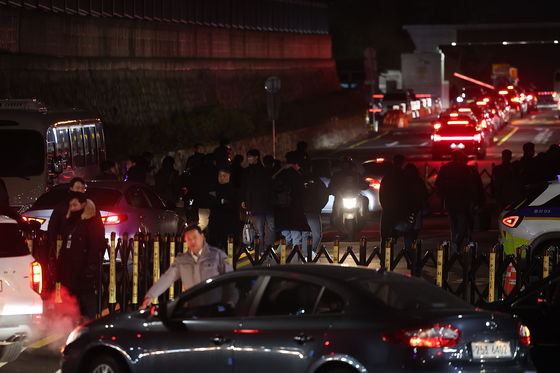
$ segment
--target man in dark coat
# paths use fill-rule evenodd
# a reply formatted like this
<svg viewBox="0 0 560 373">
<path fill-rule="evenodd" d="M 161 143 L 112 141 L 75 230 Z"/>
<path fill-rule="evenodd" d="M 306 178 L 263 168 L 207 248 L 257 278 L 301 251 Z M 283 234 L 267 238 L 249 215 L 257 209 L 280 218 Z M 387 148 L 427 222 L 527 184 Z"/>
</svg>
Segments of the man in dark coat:
<svg viewBox="0 0 560 373">
<path fill-rule="evenodd" d="M 216 167 L 219 169 L 229 168 L 231 164 L 232 159 L 231 158 L 232 152 L 231 143 L 229 139 L 222 139 L 220 142 L 220 146 L 215 149 L 213 153 L 214 155 Z"/>
<path fill-rule="evenodd" d="M 305 215 L 304 208 L 305 180 L 301 171 L 301 164 L 303 161 L 299 156 L 297 152 L 287 152 L 286 157 L 287 165 L 274 176 L 275 192 L 276 194 L 275 199 L 277 202 L 275 212 L 275 222 L 276 228 L 285 237 L 287 245 L 298 246 L 302 246 L 302 233 L 311 231 Z"/>
<path fill-rule="evenodd" d="M 438 192 L 443 199 L 445 208 L 448 213 L 451 230 L 451 242 L 454 250 L 460 250 L 471 241 L 471 237 L 474 218 L 474 212 L 477 206 L 480 206 L 483 193 L 479 175 L 472 168 L 467 165 L 468 157 L 460 150 L 456 150 L 452 152 L 452 161 L 442 166 L 438 174 L 435 184 Z"/>
<path fill-rule="evenodd" d="M 197 221 L 193 223 L 197 225 L 203 230 L 207 228 L 210 211 L 213 202 L 213 198 L 210 193 L 216 191 L 217 177 L 218 171 L 214 162 L 214 156 L 211 154 L 206 154 L 203 158 L 201 165 L 191 171 L 188 178 L 188 183 L 186 187 L 194 200 L 194 210 L 196 211 Z"/>
<path fill-rule="evenodd" d="M 271 170 L 265 168 L 261 162 L 260 153 L 257 149 L 252 149 L 247 152 L 247 159 L 249 166 L 244 170 L 241 182 L 241 206 L 250 213 L 253 225 L 260 238 L 261 245 L 260 249 L 261 251 L 266 247 L 273 245 L 275 240 L 275 230 L 274 213 L 272 201 L 273 193 L 273 183 Z"/>
<path fill-rule="evenodd" d="M 97 310 L 97 297 L 95 293 L 99 271 L 101 266 L 100 259 L 105 246 L 104 226 L 93 202 L 85 197 L 84 193 L 74 192 L 70 194 L 67 212 L 62 230 L 63 234 L 63 244 L 57 262 L 57 281 L 68 290 L 71 295 L 77 298 L 82 316 L 91 319 L 95 318 Z"/>
<path fill-rule="evenodd" d="M 161 169 L 155 174 L 155 189 L 158 193 L 165 201 L 168 209 L 174 210 L 178 201 L 179 193 L 179 176 L 178 172 L 174 167 L 175 160 L 172 156 L 167 156 L 163 159 Z"/>
<path fill-rule="evenodd" d="M 405 158 L 401 155 L 395 155 L 393 159 L 393 165 L 381 181 L 379 193 L 379 201 L 382 208 L 381 225 L 380 230 L 382 248 L 389 239 L 396 239 L 398 235 L 395 229 L 399 223 L 407 221 L 409 213 L 407 205 L 403 200 L 406 193 L 405 182 L 405 174 L 403 170 L 405 165 Z"/>
<path fill-rule="evenodd" d="M 232 235 L 236 241 L 238 237 L 241 229 L 241 224 L 239 214 L 239 206 L 238 192 L 230 181 L 232 172 L 228 169 L 223 169 L 218 172 L 218 184 L 216 188 L 216 200 L 211 208 L 208 229 L 208 241 L 210 245 L 223 249 L 227 248 L 228 235 Z"/>
<path fill-rule="evenodd" d="M 520 199 L 522 190 L 519 177 L 511 162 L 512 158 L 512 154 L 511 150 L 507 149 L 502 151 L 502 163 L 493 169 L 492 178 L 492 192 L 497 202 L 499 211 L 501 211 L 508 205 Z"/>
<path fill-rule="evenodd" d="M 322 239 L 322 233 L 321 212 L 327 203 L 329 198 L 329 193 L 325 184 L 312 169 L 311 172 L 306 172 L 304 176 L 305 177 L 304 192 L 304 210 L 307 221 L 310 228 L 311 232 L 304 232 L 302 238 L 303 244 L 307 249 L 308 256 L 310 251 L 317 252 L 319 246 Z M 311 236 L 313 241 L 312 247 L 307 247 L 307 241 L 309 236 Z"/>
<path fill-rule="evenodd" d="M 194 153 L 187 159 L 186 166 L 186 171 L 192 170 L 197 167 L 201 165 L 203 159 L 205 154 L 204 153 L 202 144 L 198 143 L 194 145 Z"/>
</svg>

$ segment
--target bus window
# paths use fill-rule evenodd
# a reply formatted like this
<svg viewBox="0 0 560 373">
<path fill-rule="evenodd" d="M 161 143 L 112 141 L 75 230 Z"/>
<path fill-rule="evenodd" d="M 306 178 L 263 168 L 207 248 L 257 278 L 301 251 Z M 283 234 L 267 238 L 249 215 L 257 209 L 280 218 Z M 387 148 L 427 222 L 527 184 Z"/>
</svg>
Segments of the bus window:
<svg viewBox="0 0 560 373">
<path fill-rule="evenodd" d="M 96 141 L 98 149 L 99 159 L 100 164 L 102 161 L 106 159 L 105 146 L 105 142 L 103 128 L 101 123 L 97 123 L 96 126 Z"/>
<path fill-rule="evenodd" d="M 94 165 L 99 163 L 97 143 L 96 139 L 95 130 L 95 126 L 88 125 L 83 128 L 84 132 L 85 140 L 88 144 L 90 152 L 90 156 L 88 159 L 88 164 Z"/>
<path fill-rule="evenodd" d="M 72 155 L 73 163 L 74 167 L 83 167 L 85 166 L 83 138 L 82 129 L 79 127 L 71 127 L 70 132 Z"/>
<path fill-rule="evenodd" d="M 83 134 L 84 152 L 84 160 L 86 165 L 90 165 L 95 163 L 92 160 L 91 144 L 90 141 L 89 132 L 87 131 L 87 127 L 83 127 L 82 130 Z"/>
<path fill-rule="evenodd" d="M 56 139 L 55 138 L 55 129 L 51 127 L 49 127 L 47 131 L 47 166 L 49 171 L 53 169 L 54 159 L 56 155 L 55 152 Z"/>
<path fill-rule="evenodd" d="M 73 165 L 71 163 L 70 144 L 69 133 L 68 128 L 57 128 L 55 134 L 55 148 L 56 156 L 59 157 L 63 164 L 69 166 Z"/>
</svg>

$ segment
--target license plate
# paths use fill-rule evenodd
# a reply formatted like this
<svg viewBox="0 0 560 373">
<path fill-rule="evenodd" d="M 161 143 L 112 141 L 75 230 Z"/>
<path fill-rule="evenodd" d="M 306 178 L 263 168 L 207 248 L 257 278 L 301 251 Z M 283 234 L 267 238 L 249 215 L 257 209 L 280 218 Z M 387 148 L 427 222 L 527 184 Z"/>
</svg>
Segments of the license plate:
<svg viewBox="0 0 560 373">
<path fill-rule="evenodd" d="M 509 342 L 501 341 L 497 341 L 495 342 L 472 342 L 471 344 L 473 356 L 474 359 L 494 359 L 511 358 L 512 354 L 510 344 Z"/>
</svg>

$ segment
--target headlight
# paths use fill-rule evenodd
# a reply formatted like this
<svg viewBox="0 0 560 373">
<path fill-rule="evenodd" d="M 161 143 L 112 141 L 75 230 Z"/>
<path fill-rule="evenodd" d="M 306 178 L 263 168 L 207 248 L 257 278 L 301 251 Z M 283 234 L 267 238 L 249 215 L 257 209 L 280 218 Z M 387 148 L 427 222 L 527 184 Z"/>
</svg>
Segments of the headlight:
<svg viewBox="0 0 560 373">
<path fill-rule="evenodd" d="M 78 326 L 71 332 L 67 339 L 66 344 L 67 346 L 75 341 L 86 332 L 87 332 L 87 327 L 79 326 Z"/>
<path fill-rule="evenodd" d="M 346 209 L 353 209 L 357 207 L 357 198 L 343 198 L 343 207 Z"/>
</svg>

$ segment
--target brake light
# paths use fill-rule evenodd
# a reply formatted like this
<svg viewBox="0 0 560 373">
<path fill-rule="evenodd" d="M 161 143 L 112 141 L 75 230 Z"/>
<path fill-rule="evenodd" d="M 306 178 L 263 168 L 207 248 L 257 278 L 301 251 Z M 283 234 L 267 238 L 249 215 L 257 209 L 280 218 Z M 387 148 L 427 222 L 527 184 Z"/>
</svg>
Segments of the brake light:
<svg viewBox="0 0 560 373">
<path fill-rule="evenodd" d="M 369 185 L 370 189 L 377 190 L 381 189 L 380 188 L 380 181 L 376 179 L 367 177 L 369 178 L 365 178 L 365 180 Z"/>
<path fill-rule="evenodd" d="M 369 111 L 370 112 L 374 113 L 377 112 L 382 112 L 382 109 L 376 108 L 370 108 Z"/>
<path fill-rule="evenodd" d="M 31 276 L 31 287 L 36 293 L 41 294 L 42 292 L 42 287 L 43 283 L 42 278 L 42 268 L 40 263 L 36 261 L 32 263 L 31 264 L 30 268 Z"/>
<path fill-rule="evenodd" d="M 513 97 L 512 99 L 511 97 L 511 102 L 520 102 L 520 98 L 518 97 Z"/>
<path fill-rule="evenodd" d="M 501 95 L 507 95 L 508 93 L 508 91 L 506 90 L 500 90 L 498 93 Z"/>
<path fill-rule="evenodd" d="M 461 112 L 471 112 L 473 111 L 469 108 L 459 108 L 458 111 Z"/>
<path fill-rule="evenodd" d="M 382 94 L 374 94 L 373 93 L 372 98 L 384 98 L 384 95 Z"/>
<path fill-rule="evenodd" d="M 533 96 L 531 95 L 527 95 L 526 97 L 528 101 L 529 101 L 533 100 Z"/>
<path fill-rule="evenodd" d="M 459 114 L 457 113 L 452 113 L 448 116 L 453 117 L 458 117 Z"/>
<path fill-rule="evenodd" d="M 26 222 L 28 223 L 32 221 L 36 221 L 37 222 L 41 225 L 46 221 L 46 219 L 31 217 L 26 216 L 22 216 L 22 219 Z"/>
<path fill-rule="evenodd" d="M 432 135 L 432 139 L 434 142 L 438 142 L 441 141 L 441 136 L 437 134 L 433 134 L 435 135 Z"/>
<path fill-rule="evenodd" d="M 487 128 L 487 123 L 485 119 L 484 118 L 481 122 L 481 127 L 483 128 Z"/>
<path fill-rule="evenodd" d="M 484 106 L 487 105 L 487 102 L 483 101 L 478 101 L 477 100 L 476 105 L 480 106 Z"/>
<path fill-rule="evenodd" d="M 102 217 L 102 221 L 104 225 L 116 225 L 121 223 L 127 220 L 127 215 L 121 214 L 119 215 L 110 215 Z"/>
<path fill-rule="evenodd" d="M 509 216 L 502 219 L 502 224 L 503 224 L 508 227 L 512 228 L 516 226 L 520 220 L 520 217 L 518 216 Z"/>
<path fill-rule="evenodd" d="M 508 90 L 513 90 L 514 88 L 514 86 L 512 85 L 510 85 L 508 86 L 507 87 Z"/>
<path fill-rule="evenodd" d="M 448 324 L 442 325 L 437 324 L 430 327 L 411 329 L 406 329 L 397 331 L 383 332 L 381 334 L 382 340 L 387 343 L 415 347 L 427 347 L 431 348 L 452 347 L 457 346 L 461 333 L 459 330 Z"/>
<path fill-rule="evenodd" d="M 531 338 L 530 331 L 528 327 L 521 323 L 519 323 L 518 326 L 518 334 L 521 344 L 529 346 L 531 343 Z"/>
<path fill-rule="evenodd" d="M 434 123 L 433 127 L 435 130 L 439 130 L 441 127 L 441 123 Z"/>
<path fill-rule="evenodd" d="M 489 102 L 490 100 L 490 98 L 487 98 L 487 97 L 482 100 L 485 102 Z"/>
<path fill-rule="evenodd" d="M 481 142 L 481 134 L 476 134 L 473 136 L 473 140 L 477 142 Z"/>
<path fill-rule="evenodd" d="M 431 94 L 416 94 L 416 96 L 415 94 L 416 98 L 431 98 Z"/>
<path fill-rule="evenodd" d="M 469 124 L 469 121 L 457 120 L 453 121 L 449 121 L 446 123 L 451 124 Z"/>
</svg>

